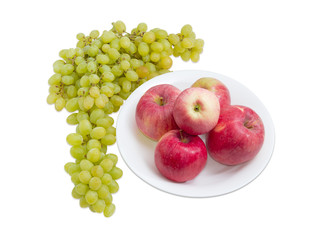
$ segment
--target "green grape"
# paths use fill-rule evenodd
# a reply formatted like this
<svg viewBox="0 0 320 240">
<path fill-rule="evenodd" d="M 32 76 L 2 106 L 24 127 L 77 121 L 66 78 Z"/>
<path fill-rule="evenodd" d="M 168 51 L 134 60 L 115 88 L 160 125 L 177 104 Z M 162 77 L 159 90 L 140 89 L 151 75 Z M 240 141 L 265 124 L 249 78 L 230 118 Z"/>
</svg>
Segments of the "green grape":
<svg viewBox="0 0 320 240">
<path fill-rule="evenodd" d="M 131 66 L 129 61 L 127 60 L 122 60 L 120 63 L 120 67 L 125 71 L 129 69 Z"/>
<path fill-rule="evenodd" d="M 190 38 L 184 38 L 181 43 L 181 45 L 183 48 L 187 48 L 189 49 L 193 47 L 194 45 L 194 41 Z"/>
<path fill-rule="evenodd" d="M 119 187 L 118 183 L 114 180 L 112 179 L 108 186 L 109 190 L 110 193 L 114 193 L 118 192 L 119 188 Z"/>
<path fill-rule="evenodd" d="M 70 176 L 74 173 L 80 171 L 80 165 L 76 163 L 74 163 L 68 166 L 65 166 L 65 168 Z"/>
<path fill-rule="evenodd" d="M 156 52 L 151 52 L 150 56 L 150 60 L 153 62 L 158 62 L 159 61 L 161 57 L 160 53 Z"/>
<path fill-rule="evenodd" d="M 102 184 L 100 188 L 97 190 L 98 196 L 100 199 L 107 199 L 110 194 L 109 189 L 106 185 Z M 102 179 L 101 181 L 103 181 Z"/>
<path fill-rule="evenodd" d="M 89 207 L 89 205 L 86 200 L 85 197 L 86 196 L 81 196 L 81 198 L 79 200 L 80 207 L 83 208 Z"/>
<path fill-rule="evenodd" d="M 85 195 L 85 198 L 88 204 L 91 205 L 92 205 L 97 202 L 98 198 L 98 193 L 96 191 L 88 190 Z"/>
<path fill-rule="evenodd" d="M 94 127 L 90 133 L 91 138 L 95 139 L 99 139 L 103 138 L 106 134 L 106 129 L 102 127 L 95 127 L 95 129 Z"/>
<path fill-rule="evenodd" d="M 96 165 L 92 167 L 91 172 L 92 176 L 101 178 L 104 174 L 104 172 L 103 168 L 99 165 Z"/>
<path fill-rule="evenodd" d="M 83 74 L 87 72 L 87 64 L 84 60 L 83 62 L 79 63 L 77 67 L 76 68 L 76 72 L 80 74 Z"/>
<path fill-rule="evenodd" d="M 94 165 L 93 164 L 93 163 L 86 159 L 84 159 L 80 161 L 79 165 L 81 170 L 89 171 L 89 173 Z"/>
<path fill-rule="evenodd" d="M 109 99 L 106 95 L 102 94 L 101 94 L 96 98 L 95 99 L 95 105 L 99 108 L 101 109 L 105 107 L 106 103 L 110 100 Z"/>
<path fill-rule="evenodd" d="M 80 183 L 79 176 L 79 172 L 76 172 L 71 175 L 71 180 L 75 185 L 79 183 Z"/>
<path fill-rule="evenodd" d="M 130 40 L 128 37 L 121 37 L 119 41 L 120 46 L 125 49 L 128 49 L 130 46 L 131 41 Z"/>
<path fill-rule="evenodd" d="M 71 156 L 78 160 L 80 160 L 84 158 L 85 154 L 85 153 L 84 149 L 80 146 L 72 146 L 70 150 L 70 152 Z"/>
<path fill-rule="evenodd" d="M 189 24 L 184 25 L 181 29 L 181 34 L 187 37 L 188 36 L 193 32 L 192 26 Z"/>
<path fill-rule="evenodd" d="M 92 162 L 94 163 L 98 161 L 99 161 L 100 157 L 100 150 L 97 148 L 94 148 L 90 149 L 87 153 L 87 159 Z"/>
<path fill-rule="evenodd" d="M 95 73 L 97 70 L 97 65 L 95 61 L 91 61 L 87 64 L 87 68 L 88 72 L 93 73 Z"/>
<path fill-rule="evenodd" d="M 50 77 L 48 81 L 49 85 L 55 85 L 60 84 L 60 83 L 62 79 L 62 78 L 61 74 L 57 73 L 54 74 Z"/>
<path fill-rule="evenodd" d="M 78 124 L 77 115 L 77 113 L 73 113 L 71 114 L 67 117 L 66 122 L 71 125 L 75 125 Z"/>
<path fill-rule="evenodd" d="M 108 82 L 112 82 L 115 78 L 114 74 L 110 71 L 106 71 L 102 73 L 101 77 L 103 81 Z"/>
<path fill-rule="evenodd" d="M 125 100 L 130 96 L 132 92 L 130 91 L 131 89 L 127 92 L 125 92 L 124 93 L 123 88 L 119 93 L 118 95 L 123 99 Z"/>
<path fill-rule="evenodd" d="M 92 177 L 89 171 L 85 170 L 82 170 L 79 174 L 79 178 L 80 182 L 84 184 L 88 184 L 89 182 Z"/>
<path fill-rule="evenodd" d="M 81 182 L 79 183 L 75 186 L 75 188 L 76 192 L 80 195 L 82 196 L 85 195 L 89 188 L 88 189 L 88 185 Z M 80 177 L 80 172 L 79 175 Z"/>
<path fill-rule="evenodd" d="M 68 144 L 71 144 L 69 145 L 74 146 L 81 145 L 83 141 L 83 139 L 82 135 L 76 133 L 72 133 L 68 135 L 66 139 Z"/>
<path fill-rule="evenodd" d="M 53 70 L 55 73 L 59 73 L 60 74 L 63 67 L 65 63 L 63 62 L 65 61 L 59 60 L 58 60 L 54 62 L 53 65 Z"/>
<path fill-rule="evenodd" d="M 100 118 L 97 120 L 96 121 L 97 126 L 100 127 L 104 127 L 106 129 L 111 126 L 113 125 L 114 121 L 114 119 L 112 117 L 108 116 L 107 116 L 103 118 Z"/>
<path fill-rule="evenodd" d="M 101 34 L 101 39 L 103 43 L 109 43 L 116 38 L 116 35 L 111 31 L 104 31 L 102 35 Z"/>
<path fill-rule="evenodd" d="M 181 59 L 184 61 L 189 61 L 191 57 L 191 51 L 186 51 L 181 54 Z"/>
<path fill-rule="evenodd" d="M 164 69 L 168 69 L 171 68 L 173 62 L 171 58 L 169 57 L 164 57 L 160 60 L 159 65 L 160 67 Z"/>
<path fill-rule="evenodd" d="M 68 173 L 69 173 L 69 169 L 71 166 L 76 165 L 74 162 L 67 162 L 64 166 L 64 170 Z"/>
<path fill-rule="evenodd" d="M 78 65 L 82 62 L 86 61 L 85 60 L 84 57 L 79 56 L 75 58 L 75 64 Z"/>
<path fill-rule="evenodd" d="M 124 80 L 122 83 L 122 90 L 127 93 L 130 92 L 131 88 L 131 82 L 128 80 Z"/>
<path fill-rule="evenodd" d="M 204 46 L 204 40 L 202 39 L 196 39 L 194 43 L 194 48 L 197 50 L 202 50 Z"/>
<path fill-rule="evenodd" d="M 117 22 L 113 23 L 114 28 L 117 32 L 121 34 L 125 32 L 126 31 L 126 27 L 124 23 L 121 21 L 115 21 Z"/>
<path fill-rule="evenodd" d="M 101 142 L 105 145 L 113 145 L 116 141 L 116 137 L 112 134 L 109 134 L 105 135 L 102 139 L 101 137 Z"/>
<path fill-rule="evenodd" d="M 99 37 L 99 31 L 98 30 L 94 30 L 90 32 L 89 36 L 92 38 L 94 38 L 94 39 Z"/>
<path fill-rule="evenodd" d="M 104 200 L 106 204 L 107 205 L 111 204 L 113 200 L 112 194 L 110 192 L 107 197 L 107 198 L 104 199 Z"/>
<path fill-rule="evenodd" d="M 164 30 L 162 29 L 158 29 L 160 30 L 155 31 L 155 35 L 156 39 L 160 40 L 158 39 L 164 39 L 168 37 L 168 33 Z"/>
<path fill-rule="evenodd" d="M 83 120 L 85 119 L 89 120 L 89 114 L 85 112 L 81 111 L 80 110 L 77 114 L 77 116 L 76 116 L 79 123 L 82 119 Z"/>
<path fill-rule="evenodd" d="M 115 49 L 119 51 L 121 48 L 120 44 L 120 40 L 117 38 L 113 40 L 112 40 L 110 44 L 110 47 Z"/>
<path fill-rule="evenodd" d="M 138 51 L 141 56 L 147 56 L 149 52 L 150 51 L 149 46 L 146 42 L 141 42 L 138 46 Z"/>
<path fill-rule="evenodd" d="M 69 86 L 67 89 L 67 94 L 69 98 L 75 98 L 77 95 L 77 88 L 76 87 L 72 85 L 73 86 Z"/>
<path fill-rule="evenodd" d="M 108 49 L 108 54 L 111 59 L 116 60 L 120 57 L 120 54 L 118 50 L 114 48 L 110 47 L 112 48 Z"/>
<path fill-rule="evenodd" d="M 139 23 L 137 27 L 137 30 L 140 32 L 146 32 L 148 27 L 147 28 L 147 24 L 145 23 Z"/>
<path fill-rule="evenodd" d="M 87 110 L 91 109 L 93 107 L 94 103 L 94 98 L 89 95 L 85 97 L 84 98 L 83 107 Z"/>
<path fill-rule="evenodd" d="M 96 46 L 90 46 L 88 49 L 87 54 L 91 57 L 92 57 L 96 56 L 99 52 L 99 48 Z"/>
<path fill-rule="evenodd" d="M 55 93 L 50 93 L 47 98 L 47 103 L 50 104 L 54 104 L 58 98 L 58 95 Z"/>
<path fill-rule="evenodd" d="M 61 111 L 65 106 L 66 102 L 64 98 L 62 97 L 58 97 L 55 102 L 55 108 L 57 111 Z"/>
<path fill-rule="evenodd" d="M 89 120 L 85 119 L 81 119 L 83 120 L 79 121 L 79 130 L 81 134 L 82 135 L 84 136 L 90 134 L 91 130 L 92 130 L 92 126 Z"/>
<path fill-rule="evenodd" d="M 150 44 L 155 41 L 156 37 L 155 33 L 151 31 L 150 31 L 148 32 L 147 32 L 144 34 L 142 39 L 145 43 L 149 43 Z"/>
<path fill-rule="evenodd" d="M 107 102 L 104 108 L 104 110 L 106 114 L 110 114 L 113 113 L 114 108 L 113 104 L 109 101 L 110 102 Z"/>
<path fill-rule="evenodd" d="M 110 45 L 108 44 L 103 44 L 101 49 L 104 53 L 108 53 L 107 52 L 110 47 Z"/>
<path fill-rule="evenodd" d="M 129 48 L 127 50 L 128 53 L 132 55 L 137 52 L 137 48 L 135 44 L 131 42 Z"/>
<path fill-rule="evenodd" d="M 121 178 L 123 174 L 123 171 L 119 168 L 115 166 L 108 172 L 112 177 L 112 178 L 116 180 L 117 179 Z"/>
<path fill-rule="evenodd" d="M 126 72 L 125 75 L 128 80 L 132 82 L 135 81 L 137 81 L 139 78 L 138 74 L 134 71 L 132 70 L 130 70 Z"/>
<path fill-rule="evenodd" d="M 77 193 L 75 187 L 74 187 L 72 191 L 72 196 L 76 199 L 80 199 L 81 197 L 81 195 Z"/>
<path fill-rule="evenodd" d="M 112 202 L 111 204 L 105 206 L 105 208 L 103 212 L 105 217 L 110 217 L 114 214 L 115 210 L 115 206 Z"/>
<path fill-rule="evenodd" d="M 101 186 L 101 179 L 97 177 L 92 177 L 89 182 L 89 185 L 90 189 L 94 190 L 98 190 Z"/>
<path fill-rule="evenodd" d="M 114 106 L 121 106 L 123 104 L 123 100 L 120 96 L 116 95 L 113 95 L 110 99 L 110 100 Z"/>
<path fill-rule="evenodd" d="M 66 64 L 62 66 L 61 73 L 63 76 L 66 75 L 70 75 L 74 70 L 74 66 L 71 64 Z"/>
<path fill-rule="evenodd" d="M 113 84 L 114 88 L 114 94 L 116 94 L 120 92 L 121 91 L 121 87 L 117 84 Z"/>
<path fill-rule="evenodd" d="M 111 68 L 111 72 L 115 75 L 113 76 L 120 77 L 123 73 L 123 71 L 120 65 L 121 64 L 117 64 L 115 65 Z"/>
<path fill-rule="evenodd" d="M 107 185 L 109 185 L 111 182 L 112 178 L 110 174 L 106 173 L 105 172 L 101 178 L 102 184 Z M 109 189 L 108 187 L 108 191 L 109 193 Z"/>
<path fill-rule="evenodd" d="M 96 98 L 100 96 L 100 91 L 98 87 L 97 86 L 93 86 L 89 89 L 89 93 L 91 97 Z"/>
<path fill-rule="evenodd" d="M 102 64 L 108 64 L 110 60 L 109 56 L 104 54 L 100 54 L 96 56 L 96 59 L 97 63 Z"/>
<path fill-rule="evenodd" d="M 113 154 L 114 153 L 110 153 L 106 155 L 105 158 L 108 159 L 112 160 L 115 166 L 117 164 L 118 160 L 118 159 L 117 155 Z"/>
<path fill-rule="evenodd" d="M 99 165 L 102 167 L 105 173 L 109 172 L 113 167 L 114 165 L 112 160 L 108 159 L 103 159 Z"/>
<path fill-rule="evenodd" d="M 103 110 L 99 109 L 96 109 L 92 111 L 90 115 L 90 122 L 94 124 L 96 124 L 97 120 L 103 118 L 104 118 L 105 114 Z"/>
<path fill-rule="evenodd" d="M 96 74 L 91 74 L 88 76 L 88 80 L 89 82 L 86 81 L 87 85 L 86 83 L 86 87 L 89 87 L 90 82 L 92 84 L 98 84 L 100 81 L 100 77 Z"/>
<path fill-rule="evenodd" d="M 70 99 L 66 102 L 66 103 L 65 107 L 68 112 L 73 112 L 77 110 L 78 108 L 79 110 L 78 99 L 79 98 L 72 98 Z"/>
<path fill-rule="evenodd" d="M 199 52 L 195 51 L 191 51 L 191 56 L 190 57 L 192 62 L 198 62 L 200 57 Z"/>
<path fill-rule="evenodd" d="M 92 209 L 93 208 L 95 212 L 100 213 L 104 212 L 104 210 L 106 206 L 106 204 L 104 200 L 100 199 L 98 199 L 96 203 L 92 205 Z"/>
</svg>

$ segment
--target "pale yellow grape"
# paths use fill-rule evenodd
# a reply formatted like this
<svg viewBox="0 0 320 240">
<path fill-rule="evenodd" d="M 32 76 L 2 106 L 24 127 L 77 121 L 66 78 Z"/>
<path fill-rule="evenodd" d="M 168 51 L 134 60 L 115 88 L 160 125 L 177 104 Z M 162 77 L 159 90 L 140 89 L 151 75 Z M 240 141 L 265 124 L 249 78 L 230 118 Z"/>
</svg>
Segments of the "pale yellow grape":
<svg viewBox="0 0 320 240">
<path fill-rule="evenodd" d="M 109 185 L 111 182 L 112 178 L 110 174 L 106 173 L 105 172 L 101 178 L 102 184 L 107 185 Z M 108 187 L 108 191 L 109 193 L 109 189 Z"/>
<path fill-rule="evenodd" d="M 161 57 L 160 53 L 156 52 L 151 52 L 150 56 L 150 60 L 153 62 L 158 62 L 159 61 Z"/>
<path fill-rule="evenodd" d="M 72 133 L 68 135 L 67 135 L 66 139 L 68 144 L 70 144 L 72 146 L 81 145 L 83 141 L 83 139 L 82 135 L 76 133 Z"/>
<path fill-rule="evenodd" d="M 139 23 L 137 27 L 137 30 L 140 32 L 146 32 L 148 27 L 147 28 L 147 24 L 145 23 Z"/>
<path fill-rule="evenodd" d="M 85 170 L 82 170 L 79 174 L 79 179 L 81 183 L 88 184 L 89 182 L 92 177 L 89 171 Z"/>
<path fill-rule="evenodd" d="M 61 74 L 56 73 L 54 74 L 50 77 L 48 81 L 49 85 L 55 85 L 60 84 L 60 83 L 62 79 L 62 78 Z"/>
<path fill-rule="evenodd" d="M 89 114 L 87 112 L 79 111 L 77 114 L 77 118 L 78 122 L 79 122 L 84 119 L 90 120 L 89 119 Z"/>
<path fill-rule="evenodd" d="M 108 196 L 104 199 L 104 200 L 106 204 L 107 205 L 111 204 L 113 200 L 113 197 L 111 193 L 109 192 Z"/>
<path fill-rule="evenodd" d="M 96 46 L 90 46 L 88 49 L 87 54 L 91 57 L 92 57 L 96 56 L 99 52 L 99 48 Z"/>
<path fill-rule="evenodd" d="M 110 195 L 109 188 L 104 184 L 102 184 L 100 188 L 97 190 L 98 196 L 100 199 L 104 199 L 108 198 L 109 193 Z"/>
<path fill-rule="evenodd" d="M 121 64 L 116 64 L 111 68 L 111 72 L 115 75 L 113 76 L 120 77 L 123 73 L 123 71 L 120 65 Z"/>
<path fill-rule="evenodd" d="M 111 59 L 116 60 L 120 57 L 120 54 L 118 50 L 114 48 L 110 48 L 109 50 L 108 48 L 108 54 Z"/>
<path fill-rule="evenodd" d="M 196 51 L 191 51 L 191 56 L 190 57 L 192 62 L 198 62 L 200 57 L 199 53 Z"/>
<path fill-rule="evenodd" d="M 110 100 L 114 106 L 119 106 L 123 105 L 123 100 L 120 96 L 116 95 L 113 95 L 110 99 Z"/>
<path fill-rule="evenodd" d="M 94 103 L 94 98 L 89 95 L 85 97 L 84 98 L 83 107 L 87 110 L 91 109 L 93 107 Z"/>
<path fill-rule="evenodd" d="M 155 35 L 156 39 L 160 40 L 163 39 L 167 38 L 168 37 L 168 33 L 164 30 L 163 29 L 159 29 L 155 31 Z"/>
<path fill-rule="evenodd" d="M 121 91 L 121 87 L 117 84 L 113 84 L 114 86 L 114 94 L 116 94 L 120 92 Z M 129 72 L 129 71 L 128 70 L 128 72 Z"/>
<path fill-rule="evenodd" d="M 82 135 L 86 135 L 90 134 L 91 130 L 92 130 L 92 126 L 89 120 L 85 119 L 81 119 L 83 120 L 79 121 L 79 130 L 81 134 Z"/>
<path fill-rule="evenodd" d="M 91 97 L 96 98 L 100 96 L 100 91 L 98 87 L 97 86 L 93 86 L 89 89 L 89 93 Z"/>
<path fill-rule="evenodd" d="M 95 61 L 91 61 L 87 64 L 87 68 L 88 72 L 92 73 L 96 73 L 97 69 L 97 65 Z"/>
<path fill-rule="evenodd" d="M 97 126 L 102 127 L 104 127 L 106 129 L 109 127 L 113 125 L 114 121 L 112 117 L 108 116 L 106 116 L 106 117 L 98 119 L 96 122 Z"/>
<path fill-rule="evenodd" d="M 115 166 L 109 171 L 108 172 L 112 177 L 114 180 L 121 178 L 123 174 L 123 171 L 119 168 Z"/>
<path fill-rule="evenodd" d="M 92 205 L 93 208 L 95 212 L 100 213 L 102 213 L 104 210 L 106 206 L 106 204 L 104 200 L 100 199 L 98 199 L 96 203 Z"/>
<path fill-rule="evenodd" d="M 69 173 L 69 169 L 72 165 L 73 166 L 77 164 L 73 162 L 68 162 L 64 165 L 64 170 L 68 173 Z"/>
<path fill-rule="evenodd" d="M 85 198 L 88 204 L 91 205 L 92 205 L 97 202 L 98 198 L 98 193 L 96 191 L 88 190 L 86 194 L 85 193 Z"/>
<path fill-rule="evenodd" d="M 113 113 L 114 108 L 113 104 L 109 101 L 110 102 L 107 102 L 104 108 L 104 111 L 107 113 L 105 114 L 109 114 Z"/>
<path fill-rule="evenodd" d="M 131 82 L 128 80 L 126 80 L 122 82 L 122 90 L 127 93 L 130 92 L 131 88 Z"/>
<path fill-rule="evenodd" d="M 97 30 L 92 30 L 89 35 L 91 38 L 95 38 L 94 39 L 99 37 L 99 31 Z"/>
<path fill-rule="evenodd" d="M 62 68 L 65 63 L 63 62 L 65 61 L 59 60 L 58 60 L 54 62 L 53 65 L 53 69 L 55 73 L 61 73 Z"/>
<path fill-rule="evenodd" d="M 171 58 L 169 57 L 165 57 L 161 59 L 159 63 L 159 66 L 164 69 L 168 69 L 171 68 L 173 62 Z"/>
<path fill-rule="evenodd" d="M 181 54 L 181 59 L 184 61 L 189 61 L 191 57 L 191 51 L 186 51 Z"/>
<path fill-rule="evenodd" d="M 89 188 L 88 185 L 80 182 L 81 183 L 78 183 L 75 187 L 76 192 L 80 195 L 82 196 L 85 195 Z"/>
<path fill-rule="evenodd" d="M 110 61 L 110 59 L 108 55 L 104 54 L 100 54 L 96 56 L 96 59 L 97 63 L 102 64 L 108 64 Z"/>
<path fill-rule="evenodd" d="M 120 44 L 120 40 L 117 38 L 113 40 L 112 40 L 110 44 L 110 47 L 115 49 L 119 51 L 121 48 Z"/>
<path fill-rule="evenodd" d="M 80 164 L 80 169 L 83 170 L 90 172 L 92 168 L 94 165 L 93 163 L 86 159 L 84 159 L 80 161 L 79 166 Z"/>
<path fill-rule="evenodd" d="M 127 60 L 122 60 L 120 63 L 121 68 L 125 71 L 129 69 L 131 66 L 129 61 Z"/>
<path fill-rule="evenodd" d="M 75 98 L 77 95 L 77 88 L 74 86 L 72 85 L 68 87 L 67 90 L 67 94 L 69 98 Z"/>
<path fill-rule="evenodd" d="M 100 150 L 97 148 L 94 148 L 90 149 L 87 153 L 87 159 L 92 162 L 94 163 L 98 161 L 99 161 L 100 157 Z"/>
<path fill-rule="evenodd" d="M 202 39 L 196 39 L 194 43 L 194 48 L 197 50 L 201 50 L 204 46 L 204 40 Z"/>
<path fill-rule="evenodd" d="M 101 179 L 98 177 L 92 177 L 89 182 L 89 185 L 90 189 L 94 190 L 98 190 L 101 186 Z"/>
<path fill-rule="evenodd" d="M 185 36 L 189 36 L 193 31 L 192 26 L 189 24 L 184 25 L 181 29 L 181 34 Z"/>
<path fill-rule="evenodd" d="M 162 44 L 159 42 L 153 42 L 150 47 L 151 47 L 151 49 L 152 51 L 160 53 L 162 51 L 163 51 L 164 48 L 163 44 Z"/>
<path fill-rule="evenodd" d="M 106 134 L 106 129 L 102 127 L 95 127 L 95 129 L 94 127 L 90 133 L 91 138 L 95 139 L 99 139 L 103 138 Z"/>
<path fill-rule="evenodd" d="M 137 81 L 139 78 L 138 74 L 134 71 L 132 70 L 130 70 L 126 72 L 125 75 L 128 80 L 132 82 L 135 81 Z"/>
<path fill-rule="evenodd" d="M 71 64 L 66 64 L 62 66 L 61 73 L 63 75 L 70 75 L 74 70 L 74 66 Z"/>
<path fill-rule="evenodd" d="M 79 172 L 76 172 L 71 175 L 71 180 L 75 185 L 79 183 L 80 183 L 79 176 Z"/>
</svg>

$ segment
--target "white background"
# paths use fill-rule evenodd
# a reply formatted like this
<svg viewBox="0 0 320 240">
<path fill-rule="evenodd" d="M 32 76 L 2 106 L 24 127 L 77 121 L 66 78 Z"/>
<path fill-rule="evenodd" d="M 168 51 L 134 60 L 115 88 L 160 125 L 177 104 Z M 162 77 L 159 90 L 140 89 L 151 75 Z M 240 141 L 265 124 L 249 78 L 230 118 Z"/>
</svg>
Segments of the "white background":
<svg viewBox="0 0 320 240">
<path fill-rule="evenodd" d="M 1 3 L 0 13 L 1 73 L 0 77 L 1 85 L 0 101 L 1 113 L 0 124 L 1 128 L 0 219 L 0 239 L 182 239 L 319 239 L 320 205 L 319 107 L 320 71 L 320 8 L 317 1 L 273 0 L 179 1 L 93 1 L 6 1 Z M 133 174 L 120 158 L 119 165 L 125 173 L 119 181 L 120 191 L 113 196 L 117 209 L 113 217 L 107 218 L 79 207 L 78 202 L 71 197 L 72 183 L 63 168 L 65 163 L 72 160 L 64 137 L 75 129 L 65 123 L 65 119 L 68 114 L 64 111 L 59 113 L 46 103 L 48 88 L 47 80 L 53 72 L 52 65 L 61 49 L 75 46 L 77 33 L 82 32 L 87 34 L 94 29 L 102 30 L 110 29 L 111 22 L 122 19 L 130 30 L 141 22 L 146 22 L 150 28 L 159 27 L 176 34 L 185 23 L 192 24 L 197 36 L 205 40 L 205 47 L 199 63 L 195 64 L 175 59 L 172 70 L 195 69 L 207 70 L 226 75 L 244 84 L 258 96 L 268 109 L 274 121 L 276 133 L 276 147 L 270 163 L 259 177 L 241 190 L 220 197 L 201 199 L 193 199 L 174 196 L 154 189 Z M 111 151 L 117 153 L 116 144 Z"/>
</svg>

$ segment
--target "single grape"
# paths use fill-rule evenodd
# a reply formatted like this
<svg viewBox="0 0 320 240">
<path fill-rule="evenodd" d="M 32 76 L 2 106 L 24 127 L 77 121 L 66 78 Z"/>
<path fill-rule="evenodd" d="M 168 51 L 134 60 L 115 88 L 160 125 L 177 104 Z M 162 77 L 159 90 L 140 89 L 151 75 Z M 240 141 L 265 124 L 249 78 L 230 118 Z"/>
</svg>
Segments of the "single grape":
<svg viewBox="0 0 320 240">
<path fill-rule="evenodd" d="M 104 172 L 103 168 L 99 165 L 96 165 L 92 167 L 91 172 L 92 176 L 101 178 L 104 174 Z"/>
<path fill-rule="evenodd" d="M 96 203 L 92 205 L 93 208 L 95 212 L 100 213 L 102 213 L 104 210 L 106 206 L 106 204 L 104 200 L 100 199 L 98 199 Z"/>
<path fill-rule="evenodd" d="M 96 191 L 88 190 L 86 194 L 85 193 L 85 198 L 88 204 L 91 205 L 92 205 L 97 202 L 98 198 L 98 193 Z"/>
<path fill-rule="evenodd" d="M 83 139 L 82 135 L 76 133 L 72 133 L 68 135 L 66 139 L 69 145 L 70 144 L 72 146 L 74 146 L 81 145 L 83 141 Z"/>
<path fill-rule="evenodd" d="M 99 161 L 100 157 L 100 150 L 97 148 L 94 148 L 90 149 L 87 153 L 87 159 L 92 162 L 94 163 L 98 161 Z"/>
<path fill-rule="evenodd" d="M 93 163 L 86 159 L 84 159 L 80 161 L 79 166 L 80 164 L 80 169 L 83 170 L 90 172 L 93 166 L 94 166 Z"/>
<path fill-rule="evenodd" d="M 97 177 L 92 177 L 89 182 L 89 185 L 90 189 L 94 190 L 98 190 L 101 186 L 101 179 Z"/>
</svg>

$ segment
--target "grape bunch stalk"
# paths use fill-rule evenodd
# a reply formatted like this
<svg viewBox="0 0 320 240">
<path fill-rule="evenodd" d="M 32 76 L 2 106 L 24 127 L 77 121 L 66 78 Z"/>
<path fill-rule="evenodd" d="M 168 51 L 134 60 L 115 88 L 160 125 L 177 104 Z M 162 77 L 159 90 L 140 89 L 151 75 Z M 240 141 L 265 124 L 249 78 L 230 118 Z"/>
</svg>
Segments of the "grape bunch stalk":
<svg viewBox="0 0 320 240">
<path fill-rule="evenodd" d="M 198 62 L 205 42 L 201 39 L 197 39 L 192 27 L 188 24 L 183 26 L 179 34 L 168 34 L 164 29 L 156 28 L 149 30 L 146 23 L 140 23 L 130 32 L 126 32 L 126 25 L 121 21 L 115 21 L 110 30 L 105 30 L 101 33 L 97 30 L 92 30 L 88 36 L 80 32 L 76 37 L 78 41 L 75 48 L 64 49 L 59 52 L 60 59 L 53 63 L 54 74 L 49 78 L 49 94 L 47 98 L 47 104 L 54 104 L 57 111 L 65 109 L 71 114 L 67 117 L 67 124 L 76 125 L 76 132 L 68 135 L 66 139 L 71 146 L 70 153 L 75 160 L 64 165 L 65 171 L 69 174 L 74 185 L 72 196 L 78 199 L 82 208 L 89 208 L 92 212 L 103 213 L 106 218 L 112 216 L 115 210 L 112 195 L 118 191 L 119 186 L 116 180 L 122 177 L 123 171 L 116 166 L 118 159 L 117 155 L 107 152 L 107 147 L 116 143 L 116 130 L 114 126 L 114 120 L 111 114 L 117 112 L 132 92 L 142 84 L 156 76 L 169 72 L 173 62 L 171 56 L 180 57 L 184 61 Z"/>
</svg>

